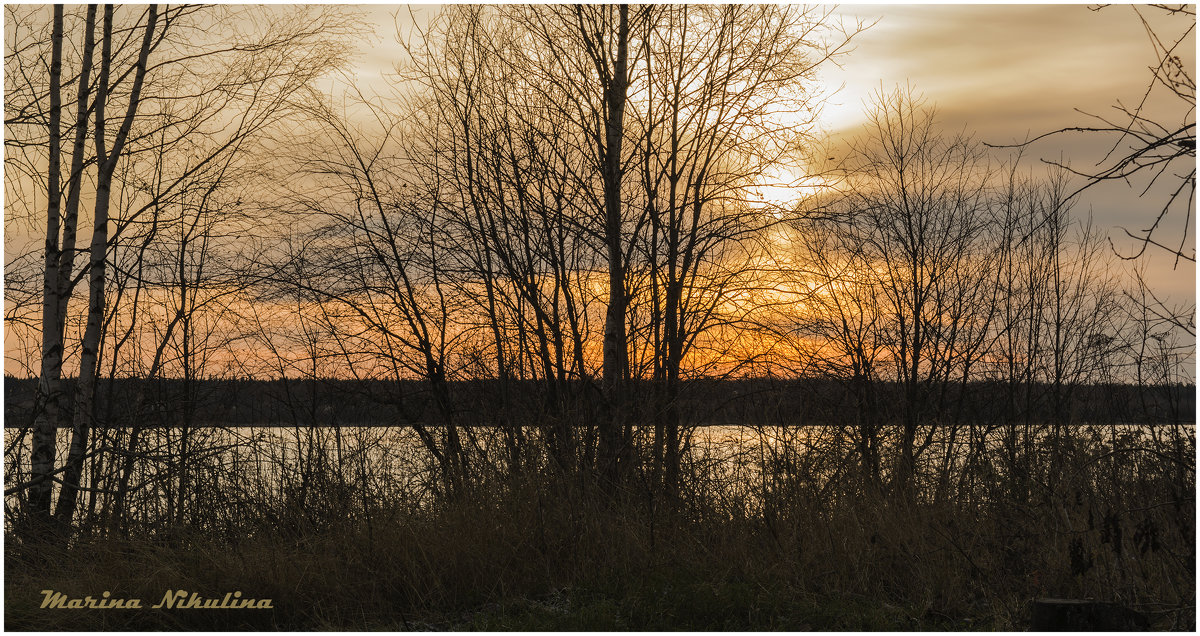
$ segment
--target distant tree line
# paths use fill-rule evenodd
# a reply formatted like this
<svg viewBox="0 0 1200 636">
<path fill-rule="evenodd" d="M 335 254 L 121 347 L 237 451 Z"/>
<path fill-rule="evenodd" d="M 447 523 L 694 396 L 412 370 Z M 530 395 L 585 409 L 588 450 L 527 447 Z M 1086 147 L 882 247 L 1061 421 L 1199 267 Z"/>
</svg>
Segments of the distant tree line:
<svg viewBox="0 0 1200 636">
<path fill-rule="evenodd" d="M 176 378 L 157 378 L 149 389 L 139 378 L 117 378 L 96 396 L 97 408 L 104 412 L 114 403 L 109 427 L 175 428 L 180 424 L 181 404 L 190 400 L 196 427 L 294 428 L 299 427 L 391 427 L 408 416 L 420 422 L 437 417 L 426 384 L 414 379 L 397 384 L 386 380 L 343 380 L 319 377 L 315 383 L 241 378 L 205 379 L 192 382 Z M 759 425 L 763 423 L 783 427 L 829 426 L 844 427 L 855 407 L 855 386 L 835 377 L 741 377 L 737 378 L 698 378 L 685 383 L 677 404 L 682 419 L 698 427 Z M 1043 384 L 1031 388 L 1038 397 L 1031 413 L 1024 414 L 1030 422 L 1050 422 L 1056 409 L 1065 409 L 1072 421 L 1097 425 L 1187 425 L 1194 422 L 1195 397 L 1192 385 L 1139 386 L 1131 384 L 1093 384 L 1078 386 L 1066 408 L 1045 401 L 1053 387 Z M 1010 420 L 1006 399 L 1011 388 L 998 381 L 981 381 L 950 389 L 955 400 L 961 400 L 961 420 L 985 427 Z M 495 417 L 490 411 L 503 387 L 494 379 L 454 381 L 456 411 L 463 426 L 496 428 Z M 31 425 L 38 379 L 5 377 L 5 427 L 18 431 Z M 541 396 L 540 384 L 531 380 L 506 386 L 524 404 Z M 876 389 L 885 402 L 903 396 L 903 385 L 883 381 Z M 120 405 L 142 394 L 145 402 L 138 419 L 119 411 Z M 393 399 L 398 390 L 409 396 L 403 412 Z M 651 381 L 634 381 L 640 393 L 649 393 Z M 70 396 L 65 398 L 66 407 L 72 407 Z"/>
</svg>

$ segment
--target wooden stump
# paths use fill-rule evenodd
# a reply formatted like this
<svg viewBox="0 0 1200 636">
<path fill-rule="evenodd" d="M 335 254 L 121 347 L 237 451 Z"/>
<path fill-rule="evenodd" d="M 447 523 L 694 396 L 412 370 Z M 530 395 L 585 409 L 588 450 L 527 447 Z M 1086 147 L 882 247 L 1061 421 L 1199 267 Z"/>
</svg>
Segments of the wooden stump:
<svg viewBox="0 0 1200 636">
<path fill-rule="evenodd" d="M 1116 604 L 1082 599 L 1041 599 L 1033 601 L 1030 631 L 1140 631 L 1149 629 L 1149 622 L 1144 614 Z"/>
</svg>

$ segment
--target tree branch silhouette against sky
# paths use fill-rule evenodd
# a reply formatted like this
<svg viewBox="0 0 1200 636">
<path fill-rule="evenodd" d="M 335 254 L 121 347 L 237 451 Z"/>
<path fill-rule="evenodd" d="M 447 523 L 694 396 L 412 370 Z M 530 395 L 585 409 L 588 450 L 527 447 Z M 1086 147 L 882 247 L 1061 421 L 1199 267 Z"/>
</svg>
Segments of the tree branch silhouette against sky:
<svg viewBox="0 0 1200 636">
<path fill-rule="evenodd" d="M 836 139 L 852 135 L 865 121 L 867 104 L 873 92 L 909 85 L 936 105 L 941 126 L 948 130 L 969 129 L 982 141 L 994 145 L 1016 144 L 1059 129 L 1097 124 L 1088 114 L 1116 118 L 1115 104 L 1136 105 L 1145 93 L 1157 58 L 1146 26 L 1155 27 L 1160 38 L 1171 39 L 1187 34 L 1188 18 L 1142 6 L 1140 17 L 1130 5 L 950 4 L 845 4 L 837 6 L 833 16 L 874 24 L 852 40 L 852 52 L 820 70 L 821 83 L 829 96 L 819 124 Z M 1145 229 L 1158 210 L 1137 200 L 1142 188 L 1109 182 L 1088 193 L 1080 202 L 1085 212 L 1090 209 L 1099 228 L 1109 231 L 1121 254 L 1138 252 L 1137 243 L 1128 239 L 1120 228 Z M 437 11 L 435 4 L 400 8 L 378 5 L 367 8 L 370 19 L 381 25 L 378 46 L 369 47 L 355 69 L 360 78 L 371 81 L 389 74 L 400 50 L 394 39 L 393 24 L 403 33 L 425 24 Z M 1058 137 L 1028 147 L 1022 158 L 1023 163 L 1063 162 L 1084 173 L 1102 161 L 1112 146 L 1112 138 Z M 1196 266 L 1151 248 L 1143 257 L 1149 280 L 1168 296 L 1193 296 Z M 1151 118 L 1159 116 L 1170 122 L 1196 119 L 1157 91 L 1146 106 Z M 1195 68 L 1194 28 L 1176 52 L 1186 67 Z M 1182 218 L 1163 223 L 1175 242 L 1184 222 Z"/>
<path fill-rule="evenodd" d="M 1037 138 L 1019 154 L 1021 165 L 1034 168 L 1046 163 L 1061 163 L 1082 174 L 1094 173 L 1114 149 L 1112 137 L 1080 135 L 1043 135 L 1062 129 L 1095 124 L 1095 117 L 1121 117 L 1115 106 L 1140 104 L 1157 54 L 1153 33 L 1170 42 L 1184 34 L 1178 53 L 1183 68 L 1194 68 L 1194 17 L 1117 5 L 1100 8 L 1081 5 L 886 5 L 850 4 L 830 9 L 830 22 L 870 25 L 851 39 L 843 54 L 817 68 L 816 100 L 821 106 L 810 141 L 822 150 L 820 160 L 836 164 L 846 158 L 846 142 L 862 129 L 872 95 L 904 86 L 936 108 L 936 126 L 948 132 L 962 131 L 991 146 L 1009 146 Z M 353 7 L 367 28 L 349 43 L 348 65 L 313 84 L 341 101 L 352 121 L 372 115 L 343 97 L 347 90 L 378 106 L 397 105 L 410 86 L 396 75 L 409 56 L 404 46 L 417 42 L 441 8 L 437 5 L 404 6 L 373 4 Z M 1158 298 L 1186 300 L 1195 296 L 1195 264 L 1158 248 L 1141 251 L 1134 236 L 1150 227 L 1175 181 L 1159 180 L 1139 199 L 1147 180 L 1115 181 L 1096 184 L 1080 194 L 1075 204 L 1076 214 L 1091 218 L 1096 232 L 1111 239 L 1111 250 L 1120 256 L 1139 255 L 1133 264 Z M 821 180 L 803 172 L 819 172 L 830 168 L 816 161 L 784 171 L 778 184 L 763 187 L 760 196 L 788 204 L 818 188 Z M 1194 110 L 1154 92 L 1139 111 L 1152 121 L 1194 123 Z M 5 263 L 11 263 L 39 240 L 39 230 L 26 227 L 10 213 L 6 215 Z M 1171 214 L 1160 221 L 1154 237 L 1169 245 L 1194 246 L 1194 226 L 1185 215 Z M 18 294 L 9 294 L 9 304 L 25 302 Z M 266 142 L 286 145 L 286 138 Z M 14 177 L 7 177 L 11 197 Z M 89 240 L 84 229 L 78 243 Z"/>
</svg>

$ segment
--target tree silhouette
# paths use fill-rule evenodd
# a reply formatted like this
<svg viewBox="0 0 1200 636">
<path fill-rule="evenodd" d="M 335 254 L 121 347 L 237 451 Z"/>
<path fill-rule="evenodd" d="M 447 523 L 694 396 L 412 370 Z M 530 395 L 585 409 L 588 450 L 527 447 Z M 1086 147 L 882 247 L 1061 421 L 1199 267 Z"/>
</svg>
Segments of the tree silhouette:
<svg viewBox="0 0 1200 636">
<path fill-rule="evenodd" d="M 1140 243 L 1140 248 L 1122 258 L 1129 260 L 1140 258 L 1151 245 L 1174 254 L 1176 265 L 1180 259 L 1195 262 L 1195 249 L 1187 250 L 1192 231 L 1192 209 L 1195 203 L 1196 161 L 1195 85 L 1194 70 L 1184 61 L 1193 48 L 1196 24 L 1194 6 L 1151 4 L 1144 7 L 1129 6 L 1145 30 L 1154 55 L 1154 63 L 1149 66 L 1150 78 L 1138 102 L 1131 105 L 1118 101 L 1113 107 L 1116 113 L 1108 116 L 1080 111 L 1097 123 L 1093 125 L 1066 127 L 1040 135 L 1021 145 L 1027 145 L 1045 138 L 1072 133 L 1083 133 L 1110 139 L 1112 144 L 1093 169 L 1076 169 L 1058 161 L 1046 161 L 1085 179 L 1072 196 L 1107 181 L 1139 182 L 1139 196 L 1145 196 L 1159 183 L 1166 189 L 1166 199 L 1147 226 L 1139 230 L 1122 229 L 1126 235 Z M 1178 243 L 1155 236 L 1172 214 L 1182 217 Z M 1159 18 L 1166 17 L 1175 32 L 1167 34 L 1162 26 L 1153 25 L 1145 12 L 1159 12 Z M 1155 114 L 1156 109 L 1169 102 L 1174 110 L 1168 115 L 1178 119 L 1167 119 Z"/>
</svg>

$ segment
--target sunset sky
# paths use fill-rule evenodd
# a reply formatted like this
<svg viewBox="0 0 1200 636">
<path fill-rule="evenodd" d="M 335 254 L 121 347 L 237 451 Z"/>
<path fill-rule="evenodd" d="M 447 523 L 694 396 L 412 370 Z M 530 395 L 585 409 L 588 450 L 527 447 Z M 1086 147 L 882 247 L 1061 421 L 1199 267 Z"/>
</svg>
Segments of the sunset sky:
<svg viewBox="0 0 1200 636">
<path fill-rule="evenodd" d="M 973 132 L 979 140 L 992 144 L 1010 144 L 1060 128 L 1095 124 L 1074 109 L 1111 117 L 1115 102 L 1136 103 L 1145 91 L 1154 54 L 1145 29 L 1130 5 L 1115 5 L 1096 11 L 1083 4 L 1066 5 L 843 4 L 835 11 L 847 24 L 878 22 L 855 38 L 854 51 L 841 58 L 841 69 L 830 65 L 820 74 L 826 91 L 834 93 L 825 107 L 820 125 L 836 137 L 852 136 L 863 122 L 863 109 L 874 92 L 909 85 L 935 105 L 947 130 Z M 1117 226 L 1137 230 L 1159 204 L 1139 202 L 1134 190 L 1120 183 L 1105 184 L 1088 192 L 1076 210 L 1083 217 L 1090 211 L 1097 226 L 1112 230 L 1115 242 L 1123 235 Z M 394 24 L 407 34 L 412 24 L 408 7 L 378 5 L 367 8 L 367 18 L 379 25 L 378 40 L 366 46 L 355 73 L 361 80 L 386 75 L 403 52 L 396 42 Z M 1082 171 L 1101 159 L 1111 142 L 1094 138 L 1061 136 L 1031 146 L 1024 157 L 1027 164 L 1062 157 Z M 1160 254 L 1142 260 L 1157 288 L 1181 300 L 1195 295 L 1195 265 Z M 1156 10 L 1143 8 L 1142 13 L 1163 37 L 1175 38 L 1186 29 L 1186 18 L 1163 18 Z M 1182 115 L 1176 103 L 1155 103 L 1164 121 L 1180 121 Z M 410 7 L 420 26 L 437 12 L 436 4 Z M 1183 52 L 1195 70 L 1194 31 Z M 1176 237 L 1183 218 L 1167 225 Z"/>
<path fill-rule="evenodd" d="M 1064 127 L 1097 124 L 1074 109 L 1097 115 L 1115 116 L 1115 103 L 1137 104 L 1148 85 L 1154 53 L 1144 26 L 1131 6 L 1114 5 L 1095 12 L 1086 5 L 843 5 L 840 10 L 844 16 L 879 22 L 858 37 L 856 50 L 844 59 L 842 68 L 824 74 L 831 86 L 845 85 L 830 103 L 826 125 L 835 132 L 851 132 L 861 121 L 862 104 L 874 90 L 909 83 L 937 105 L 947 129 L 974 131 L 980 140 L 993 144 L 1008 144 Z M 1086 194 L 1076 211 L 1085 214 L 1090 210 L 1097 226 L 1113 230 L 1114 242 L 1124 235 L 1116 227 L 1140 228 L 1161 203 L 1138 201 L 1135 190 L 1120 183 L 1105 184 Z M 1082 171 L 1101 159 L 1112 141 L 1092 138 L 1060 136 L 1031 146 L 1026 157 L 1032 161 L 1063 158 Z M 1195 296 L 1195 264 L 1181 262 L 1177 268 L 1168 254 L 1151 254 L 1146 263 L 1155 286 L 1180 299 Z M 1155 10 L 1142 7 L 1142 14 L 1165 37 L 1175 38 L 1186 30 L 1187 18 L 1164 18 Z M 1179 122 L 1185 114 L 1170 100 L 1153 104 L 1162 121 Z M 1195 72 L 1194 30 L 1182 52 Z M 1167 226 L 1177 238 L 1182 217 Z"/>
<path fill-rule="evenodd" d="M 1095 125 L 1097 121 L 1078 111 L 1116 118 L 1115 103 L 1136 104 L 1147 88 L 1155 53 L 1147 32 L 1133 6 L 1114 5 L 1095 12 L 1086 5 L 885 5 L 847 4 L 833 11 L 850 30 L 859 22 L 872 25 L 853 39 L 851 51 L 820 71 L 820 88 L 827 95 L 818 128 L 830 135 L 833 150 L 860 131 L 872 93 L 909 86 L 938 108 L 941 124 L 950 132 L 965 131 L 992 145 L 1010 144 L 1066 127 Z M 374 35 L 362 37 L 349 80 L 367 92 L 387 92 L 386 79 L 405 55 L 396 32 L 410 39 L 438 13 L 438 5 L 375 5 L 362 6 L 365 21 L 374 27 Z M 1119 229 L 1142 230 L 1163 205 L 1159 191 L 1139 200 L 1140 184 L 1106 183 L 1086 191 L 1075 211 L 1077 218 L 1092 217 L 1095 226 L 1112 238 L 1120 253 L 1132 253 L 1132 243 Z M 1174 304 L 1195 303 L 1195 265 L 1153 248 L 1133 264 L 1113 259 L 1115 269 L 1143 267 L 1156 294 Z M 1042 160 L 1061 160 L 1085 172 L 1103 158 L 1113 139 L 1079 134 L 1054 136 L 1029 146 L 1022 162 L 1037 171 Z M 1162 38 L 1172 41 L 1195 22 L 1188 16 L 1170 17 L 1145 6 L 1140 11 Z M 1186 117 L 1193 121 L 1196 113 L 1174 98 L 1150 102 L 1147 113 L 1154 120 L 1176 125 Z M 1177 246 L 1184 221 L 1182 214 L 1168 218 L 1154 238 Z M 6 252 L 19 245 L 36 245 L 41 235 L 8 230 Z M 1180 50 L 1195 77 L 1195 31 Z M 1188 246 L 1195 246 L 1193 231 Z"/>
<path fill-rule="evenodd" d="M 855 37 L 852 51 L 840 59 L 841 68 L 828 64 L 820 74 L 823 90 L 829 95 L 819 125 L 837 141 L 851 137 L 862 125 L 864 109 L 873 93 L 909 85 L 936 106 L 947 130 L 973 132 L 979 140 L 992 144 L 1008 144 L 1064 127 L 1093 125 L 1097 122 L 1075 110 L 1112 117 L 1114 103 L 1136 104 L 1146 89 L 1154 53 L 1145 29 L 1131 5 L 1114 5 L 1095 12 L 1087 5 L 842 4 L 833 12 L 849 27 L 860 21 L 873 25 Z M 405 55 L 396 31 L 414 38 L 413 26 L 423 27 L 440 10 L 438 5 L 370 4 L 362 6 L 366 21 L 375 27 L 374 37 L 364 37 L 351 74 L 359 86 L 387 91 L 382 80 Z M 1159 202 L 1138 200 L 1135 188 L 1112 182 L 1086 193 L 1076 211 L 1085 216 L 1090 210 L 1096 225 L 1114 231 L 1114 241 L 1123 235 L 1117 228 L 1141 229 Z M 1060 135 L 1030 146 L 1023 159 L 1031 166 L 1044 159 L 1063 159 L 1083 171 L 1102 158 L 1112 140 L 1078 135 Z M 1188 298 L 1195 296 L 1195 266 L 1160 253 L 1141 259 L 1156 286 L 1173 297 Z M 1160 11 L 1143 7 L 1141 12 L 1164 36 L 1173 39 L 1186 29 L 1187 17 L 1164 17 Z M 1151 104 L 1160 121 L 1179 122 L 1184 115 L 1177 100 Z M 1181 52 L 1195 71 L 1194 31 Z M 1170 220 L 1166 227 L 1177 238 L 1183 218 Z"/>
</svg>

